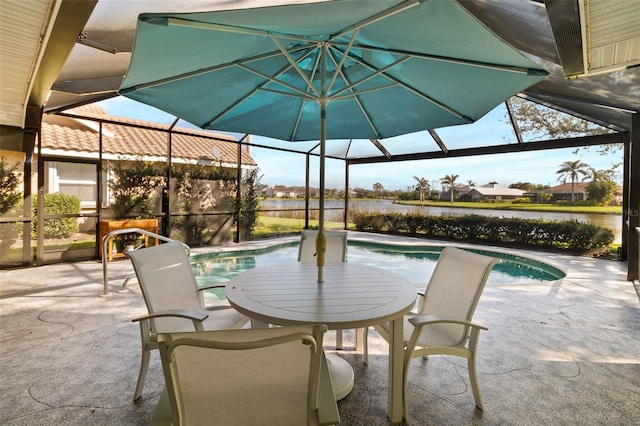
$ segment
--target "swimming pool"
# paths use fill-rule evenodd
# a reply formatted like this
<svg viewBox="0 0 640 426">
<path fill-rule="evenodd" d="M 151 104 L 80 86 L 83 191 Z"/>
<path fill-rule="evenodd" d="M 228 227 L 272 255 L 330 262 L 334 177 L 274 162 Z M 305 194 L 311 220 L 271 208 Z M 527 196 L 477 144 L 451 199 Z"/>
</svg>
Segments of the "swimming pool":
<svg viewBox="0 0 640 426">
<path fill-rule="evenodd" d="M 420 287 L 425 286 L 435 267 L 436 262 L 443 247 L 439 246 L 394 245 L 348 240 L 347 262 L 359 263 L 377 267 L 394 272 Z M 207 285 L 227 282 L 241 272 L 257 267 L 297 261 L 299 242 L 294 241 L 262 249 L 192 255 L 192 266 L 199 285 Z M 514 255 L 474 248 L 469 250 L 498 258 L 500 262 L 494 266 L 488 280 L 488 284 L 511 284 L 553 281 L 566 277 L 561 270 L 545 263 L 532 259 Z M 222 290 L 213 290 L 211 296 L 215 298 L 225 298 Z"/>
</svg>

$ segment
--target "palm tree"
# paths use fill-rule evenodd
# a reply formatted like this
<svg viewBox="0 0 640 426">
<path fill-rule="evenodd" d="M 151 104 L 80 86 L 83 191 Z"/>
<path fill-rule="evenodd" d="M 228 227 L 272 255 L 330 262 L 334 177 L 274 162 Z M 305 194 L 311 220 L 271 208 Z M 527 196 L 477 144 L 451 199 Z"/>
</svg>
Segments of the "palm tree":
<svg viewBox="0 0 640 426">
<path fill-rule="evenodd" d="M 445 175 L 445 177 L 441 178 L 440 181 L 443 184 L 448 186 L 450 191 L 450 202 L 453 203 L 454 201 L 454 193 L 455 183 L 459 175 L 455 174 L 450 174 L 452 175 Z"/>
<path fill-rule="evenodd" d="M 589 179 L 593 182 L 597 182 L 608 181 L 612 180 L 611 174 L 611 170 L 597 170 L 593 167 L 589 167 L 587 174 L 582 180 L 584 181 Z"/>
<path fill-rule="evenodd" d="M 420 201 L 423 202 L 424 200 L 424 195 L 423 195 L 425 190 L 429 190 L 430 186 L 427 179 L 414 176 L 414 178 L 417 182 L 416 189 L 419 190 L 420 196 Z"/>
<path fill-rule="evenodd" d="M 555 173 L 559 175 L 558 180 L 566 183 L 567 178 L 571 180 L 571 202 L 574 202 L 574 184 L 578 179 L 579 175 L 585 176 L 589 175 L 588 169 L 590 169 L 590 166 L 580 160 L 574 161 L 566 161 L 561 164 L 559 170 Z"/>
</svg>

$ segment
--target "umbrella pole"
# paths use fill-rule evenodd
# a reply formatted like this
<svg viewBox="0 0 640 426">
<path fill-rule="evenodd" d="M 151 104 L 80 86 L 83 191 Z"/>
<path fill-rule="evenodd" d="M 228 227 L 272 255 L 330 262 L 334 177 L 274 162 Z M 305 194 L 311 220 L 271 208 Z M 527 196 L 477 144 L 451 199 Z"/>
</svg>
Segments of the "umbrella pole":
<svg viewBox="0 0 640 426">
<path fill-rule="evenodd" d="M 326 101 L 320 101 L 320 153 L 319 176 L 319 185 L 320 189 L 319 200 L 319 230 L 316 241 L 316 249 L 318 273 L 318 282 L 319 284 L 323 282 L 323 268 L 325 263 L 326 243 L 326 238 L 324 232 L 324 215 L 325 193 L 325 156 L 326 134 Z"/>
</svg>

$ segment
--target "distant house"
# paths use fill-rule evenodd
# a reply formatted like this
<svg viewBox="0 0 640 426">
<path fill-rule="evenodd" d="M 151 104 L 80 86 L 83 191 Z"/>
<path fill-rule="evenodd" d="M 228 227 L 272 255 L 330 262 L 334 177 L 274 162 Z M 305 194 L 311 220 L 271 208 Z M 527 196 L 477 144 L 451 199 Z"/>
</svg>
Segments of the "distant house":
<svg viewBox="0 0 640 426">
<path fill-rule="evenodd" d="M 294 186 L 275 185 L 271 188 L 269 188 L 264 191 L 265 195 L 269 197 L 284 198 L 304 198 L 306 191 L 304 187 Z M 311 197 L 318 197 L 318 192 L 317 188 L 309 187 L 309 193 Z"/>
<path fill-rule="evenodd" d="M 522 197 L 525 191 L 518 189 L 503 187 L 496 183 L 491 183 L 484 185 L 470 188 L 469 191 L 464 194 L 460 197 L 460 201 L 491 201 L 514 200 Z"/>
<path fill-rule="evenodd" d="M 292 188 L 279 185 L 275 185 L 269 192 L 270 193 L 272 197 L 283 198 L 295 198 L 298 196 L 298 192 Z"/>
<path fill-rule="evenodd" d="M 564 201 L 571 202 L 572 184 L 570 183 L 564 183 L 544 190 L 545 193 L 551 194 L 551 198 L 550 202 L 555 203 L 559 201 Z M 589 184 L 588 182 L 575 182 L 573 185 L 574 201 L 583 201 L 587 199 L 587 193 L 586 189 Z"/>
<path fill-rule="evenodd" d="M 462 196 L 468 192 L 471 188 L 465 185 L 456 185 L 454 189 L 454 195 L 453 200 L 457 200 Z M 451 189 L 447 188 L 445 191 L 443 187 L 443 191 L 440 192 L 440 200 L 451 200 Z"/>
</svg>

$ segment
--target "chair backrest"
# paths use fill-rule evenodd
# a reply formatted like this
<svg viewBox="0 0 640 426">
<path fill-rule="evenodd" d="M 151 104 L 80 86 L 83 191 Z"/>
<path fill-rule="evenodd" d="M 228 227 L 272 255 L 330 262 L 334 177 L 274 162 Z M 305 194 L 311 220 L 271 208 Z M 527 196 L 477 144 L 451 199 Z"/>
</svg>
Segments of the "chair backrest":
<svg viewBox="0 0 640 426">
<path fill-rule="evenodd" d="M 173 424 L 268 425 L 301 425 L 313 423 L 316 414 L 319 378 L 323 353 L 322 346 L 326 326 L 302 326 L 163 334 L 158 335 L 158 340 L 169 399 L 172 406 Z"/>
<path fill-rule="evenodd" d="M 424 301 L 420 308 L 420 314 L 465 319 L 471 321 L 480 297 L 493 266 L 497 263 L 499 259 L 452 247 L 446 247 L 441 254 L 425 291 Z M 424 328 L 423 335 L 428 335 L 429 340 L 435 340 L 434 344 L 457 346 L 465 342 L 469 327 L 449 324 L 438 324 Z"/>
<path fill-rule="evenodd" d="M 347 245 L 347 231 L 324 231 L 327 248 L 326 246 L 325 262 L 332 262 L 337 263 L 346 261 Z M 307 262 L 316 261 L 316 246 L 315 246 L 318 230 L 309 230 L 307 229 L 302 231 L 298 257 L 298 261 Z"/>
<path fill-rule="evenodd" d="M 191 267 L 189 257 L 183 245 L 177 242 L 170 242 L 133 251 L 126 253 L 132 262 L 149 313 L 170 310 L 183 309 L 202 312 L 203 308 L 198 292 L 197 283 Z M 164 317 L 151 320 L 152 330 L 157 333 L 162 332 L 174 332 L 194 330 L 193 322 L 187 319 L 174 317 Z"/>
</svg>

